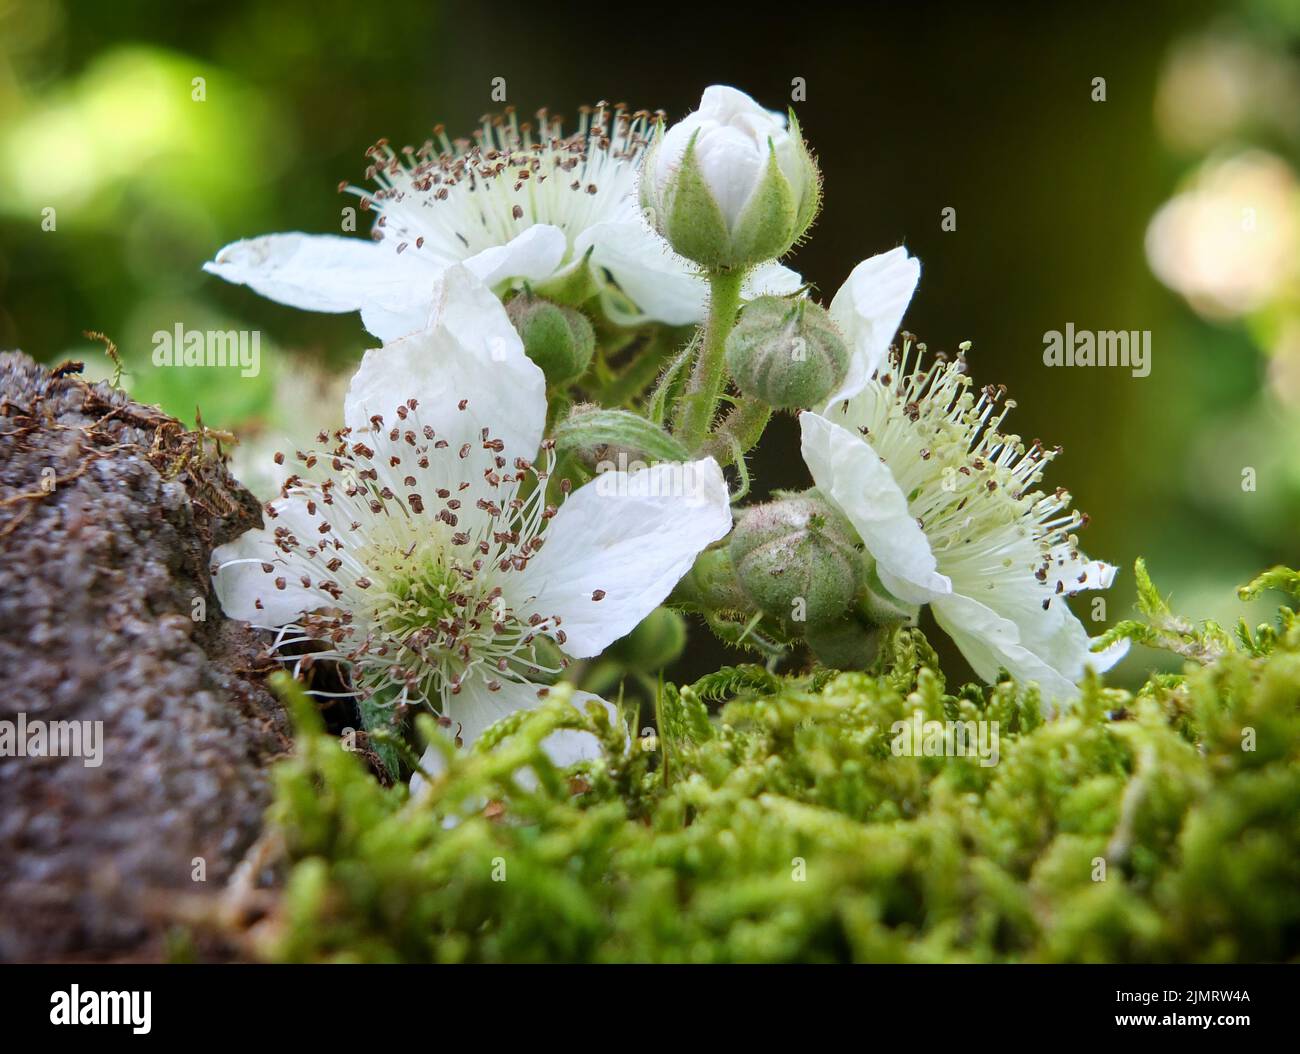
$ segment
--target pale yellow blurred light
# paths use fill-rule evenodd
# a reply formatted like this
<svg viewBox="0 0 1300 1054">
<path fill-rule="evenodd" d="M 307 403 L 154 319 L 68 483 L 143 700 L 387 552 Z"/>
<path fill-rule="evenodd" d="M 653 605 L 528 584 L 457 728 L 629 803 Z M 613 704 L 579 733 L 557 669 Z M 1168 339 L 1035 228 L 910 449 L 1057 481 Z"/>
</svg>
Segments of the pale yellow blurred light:
<svg viewBox="0 0 1300 1054">
<path fill-rule="evenodd" d="M 1155 103 L 1157 124 L 1166 140 L 1175 146 L 1196 149 L 1212 146 L 1247 117 L 1252 96 L 1252 67 L 1258 59 L 1255 49 L 1246 42 L 1210 36 L 1183 42 L 1172 52 L 1159 81 Z"/>
<path fill-rule="evenodd" d="M 1155 100 L 1155 119 L 1163 138 L 1173 147 L 1198 152 L 1208 151 L 1251 126 L 1273 128 L 1291 137 L 1300 132 L 1297 115 L 1300 92 L 1300 67 L 1285 51 L 1245 35 L 1213 31 L 1181 42 L 1174 47 L 1160 75 Z"/>
<path fill-rule="evenodd" d="M 1197 312 L 1207 317 L 1230 318 L 1247 314 L 1266 305 L 1295 280 L 1300 245 L 1300 221 L 1295 173 L 1284 160 L 1262 151 L 1250 151 L 1233 157 L 1204 163 L 1189 188 L 1164 204 L 1153 218 L 1146 233 L 1146 252 L 1152 270 L 1163 283 L 1182 295 Z"/>
</svg>

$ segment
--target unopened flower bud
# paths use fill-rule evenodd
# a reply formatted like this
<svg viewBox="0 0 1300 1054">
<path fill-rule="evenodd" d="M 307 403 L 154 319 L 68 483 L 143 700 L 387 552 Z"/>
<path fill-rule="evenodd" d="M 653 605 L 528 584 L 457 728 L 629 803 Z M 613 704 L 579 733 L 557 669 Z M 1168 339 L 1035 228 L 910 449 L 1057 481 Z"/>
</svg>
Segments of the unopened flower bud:
<svg viewBox="0 0 1300 1054">
<path fill-rule="evenodd" d="M 508 663 L 509 671 L 534 683 L 548 685 L 555 684 L 561 679 L 564 657 L 560 647 L 551 637 L 544 635 L 537 635 L 531 643 L 519 651 Z"/>
<path fill-rule="evenodd" d="M 785 117 L 762 108 L 750 97 L 734 88 L 714 85 L 705 90 L 699 109 L 657 137 L 643 164 L 640 198 L 650 220 L 677 252 L 711 270 L 744 269 L 785 254 L 805 232 L 815 216 L 820 196 L 820 175 L 795 122 L 788 129 Z"/>
<path fill-rule="evenodd" d="M 858 590 L 862 555 L 856 546 L 853 532 L 836 511 L 816 496 L 804 495 L 782 499 L 749 509 L 735 526 L 729 546 L 732 563 L 742 586 L 758 609 L 796 629 L 833 622 L 847 613 Z"/>
<path fill-rule="evenodd" d="M 742 393 L 760 400 L 777 409 L 807 408 L 821 405 L 840 385 L 848 372 L 851 352 L 826 311 L 805 297 L 792 300 L 767 295 L 748 303 L 726 342 L 726 360 L 731 376 Z"/>
<path fill-rule="evenodd" d="M 549 385 L 559 385 L 575 379 L 585 371 L 592 358 L 595 342 L 592 326 L 582 313 L 574 309 L 523 293 L 513 298 L 505 307 L 511 321 L 523 342 L 526 354 L 541 368 Z"/>
<path fill-rule="evenodd" d="M 661 606 L 653 611 L 627 635 L 609 646 L 604 653 L 605 658 L 613 659 L 625 667 L 646 672 L 655 672 L 672 663 L 682 654 L 686 641 L 686 626 L 681 614 Z"/>
</svg>

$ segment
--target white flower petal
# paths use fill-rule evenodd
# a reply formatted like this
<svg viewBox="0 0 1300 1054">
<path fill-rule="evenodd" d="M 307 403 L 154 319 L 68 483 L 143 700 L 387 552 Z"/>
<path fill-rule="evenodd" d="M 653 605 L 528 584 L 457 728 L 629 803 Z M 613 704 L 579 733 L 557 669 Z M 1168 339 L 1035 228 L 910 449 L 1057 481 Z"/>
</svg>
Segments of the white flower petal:
<svg viewBox="0 0 1300 1054">
<path fill-rule="evenodd" d="M 523 345 L 501 302 L 484 283 L 463 267 L 455 266 L 447 269 L 435 286 L 426 326 L 438 326 L 445 329 L 477 359 L 489 359 L 498 364 L 506 363 L 512 368 L 521 363 L 530 363 L 523 351 Z"/>
<path fill-rule="evenodd" d="M 559 767 L 568 767 L 584 761 L 597 760 L 601 755 L 600 742 L 592 733 L 574 729 L 563 729 L 553 733 L 542 742 L 543 748 L 552 762 Z M 593 701 L 598 703 L 607 711 L 612 727 L 619 728 L 620 718 L 616 707 L 599 696 L 586 691 L 574 690 L 570 698 L 572 705 L 580 711 L 585 711 L 588 703 Z"/>
<path fill-rule="evenodd" d="M 453 701 L 453 726 L 448 732 L 455 736 L 457 729 L 466 749 L 493 723 L 519 710 L 536 708 L 545 701 L 537 695 L 538 685 L 523 683 L 507 683 L 496 693 L 491 692 L 478 681 Z M 567 768 L 584 761 L 597 760 L 602 754 L 599 740 L 591 733 L 574 729 L 561 729 L 546 737 L 541 746 L 553 764 L 560 768 Z M 617 728 L 620 718 L 616 707 L 593 693 L 573 690 L 570 700 L 573 706 L 582 712 L 590 701 L 598 702 L 608 712 L 611 723 Z M 421 757 L 420 767 L 435 780 L 447 770 L 443 754 L 430 745 Z M 423 794 L 429 784 L 418 771 L 411 776 L 410 792 L 413 797 Z M 526 790 L 535 787 L 537 780 L 530 770 L 518 773 L 517 780 Z"/>
<path fill-rule="evenodd" d="M 746 276 L 742 288 L 742 297 L 748 301 L 762 296 L 793 296 L 804 284 L 803 276 L 776 261 L 769 261 L 757 266 Z"/>
<path fill-rule="evenodd" d="M 728 223 L 733 230 L 745 207 L 761 181 L 768 159 L 765 143 L 762 148 L 753 136 L 731 126 L 721 126 L 711 129 L 706 126 L 696 141 L 695 157 L 701 174 Z"/>
<path fill-rule="evenodd" d="M 389 342 L 418 331 L 427 326 L 430 309 L 433 279 L 426 284 L 422 284 L 418 292 L 412 288 L 406 303 L 401 305 L 383 304 L 374 301 L 363 304 L 360 310 L 362 322 L 366 331 L 382 341 Z"/>
<path fill-rule="evenodd" d="M 450 697 L 445 715 L 452 723 L 447 732 L 452 738 L 459 738 L 464 747 L 471 747 L 489 726 L 516 711 L 537 708 L 545 699 L 537 694 L 544 686 L 526 682 L 504 682 L 498 691 L 489 691 L 483 678 L 477 676 L 467 680 L 459 694 Z"/>
<path fill-rule="evenodd" d="M 213 550 L 212 562 L 218 569 L 212 581 L 226 616 L 261 626 L 276 627 L 297 621 L 301 614 L 334 605 L 335 601 L 321 590 L 301 586 L 301 579 L 304 574 L 316 582 L 319 572 L 297 553 L 286 554 L 277 546 L 274 531 L 278 527 L 286 527 L 301 539 L 317 538 L 316 527 L 322 516 L 308 516 L 305 496 L 292 494 L 271 503 L 277 515 L 264 528 L 249 530 L 233 541 Z M 284 579 L 285 589 L 276 588 L 276 579 Z M 272 564 L 272 572 L 264 571 L 263 564 Z"/>
<path fill-rule="evenodd" d="M 455 449 L 467 442 L 479 447 L 482 427 L 504 442 L 508 458 L 534 458 L 543 435 L 546 409 L 544 373 L 523 353 L 522 344 L 498 299 L 480 282 L 461 267 L 451 267 L 440 277 L 430 309 L 431 327 L 367 351 L 345 398 L 345 421 L 358 435 L 371 431 L 370 416 L 383 416 L 386 428 L 397 424 L 395 409 L 410 398 L 416 398 L 420 417 Z"/>
<path fill-rule="evenodd" d="M 653 156 L 654 164 L 654 180 L 657 188 L 662 188 L 680 165 L 692 138 L 699 129 L 702 122 L 693 114 L 670 127 L 661 135 Z"/>
<path fill-rule="evenodd" d="M 495 285 L 515 277 L 536 281 L 549 277 L 556 269 L 565 250 L 565 237 L 559 229 L 548 225 L 535 225 L 504 246 L 496 246 L 483 251 L 461 264 L 448 266 L 439 271 L 426 269 L 419 282 L 412 282 L 384 300 L 373 299 L 362 306 L 362 319 L 368 331 L 386 341 L 426 329 L 438 321 L 445 321 L 449 312 L 468 319 L 469 324 L 458 329 L 470 345 L 496 340 L 514 345 L 500 325 L 501 315 L 491 311 L 480 321 L 474 319 Z M 492 354 L 503 354 L 498 347 Z"/>
<path fill-rule="evenodd" d="M 430 744 L 420 757 L 419 768 L 432 779 L 437 780 L 445 773 L 447 766 L 443 753 Z M 409 794 L 413 798 L 423 795 L 429 787 L 429 782 L 421 772 L 412 772 L 409 783 Z"/>
<path fill-rule="evenodd" d="M 696 112 L 699 117 L 712 119 L 722 123 L 731 122 L 762 131 L 783 130 L 786 126 L 786 117 L 781 111 L 768 111 L 746 93 L 730 85 L 710 85 L 702 93 L 700 108 Z"/>
<path fill-rule="evenodd" d="M 1072 682 L 1081 680 L 1086 665 L 1103 672 L 1124 656 L 1124 650 L 1109 649 L 1101 654 L 1090 653 L 1092 643 L 1083 625 L 1070 609 L 1066 592 L 1056 593 L 1054 583 L 1060 576 L 1060 568 L 1055 566 L 1045 583 L 1028 573 L 978 578 L 968 573 L 953 576 L 954 593 L 975 598 L 985 607 L 1016 626 L 1019 643 Z M 1100 561 L 1091 561 L 1096 581 L 1113 579 L 1113 568 L 1109 575 L 1097 571 Z M 1076 577 L 1072 569 L 1066 580 L 1067 587 Z M 1081 558 L 1077 566 L 1085 566 Z"/>
<path fill-rule="evenodd" d="M 448 716 L 452 722 L 450 733 L 458 736 L 465 747 L 471 747 L 490 725 L 520 710 L 534 709 L 543 704 L 545 697 L 537 695 L 545 687 L 526 682 L 504 682 L 498 691 L 490 691 L 480 678 L 467 682 L 461 693 L 451 699 Z M 558 730 L 542 741 L 543 749 L 556 765 L 565 766 L 600 757 L 599 742 L 592 734 L 576 730 Z M 592 693 L 574 690 L 571 697 L 573 706 L 583 712 L 588 701 L 598 701 L 609 713 L 611 722 L 618 722 L 616 707 Z"/>
<path fill-rule="evenodd" d="M 593 656 L 627 633 L 660 604 L 706 546 L 731 530 L 729 495 L 720 468 L 712 458 L 683 464 L 665 463 L 632 472 L 607 471 L 574 492 L 560 508 L 544 535 L 545 544 L 525 569 L 525 592 L 536 597 L 534 609 L 544 617 L 558 615 L 567 638 L 563 650 L 578 659 Z"/>
<path fill-rule="evenodd" d="M 1018 626 L 970 597 L 954 593 L 932 601 L 932 609 L 937 623 L 950 635 L 977 675 L 990 684 L 996 680 L 999 669 L 1004 668 L 1019 681 L 1037 683 L 1046 703 L 1063 703 L 1077 695 L 1075 684 L 1045 659 L 1023 644 Z"/>
<path fill-rule="evenodd" d="M 702 176 L 729 227 L 734 227 L 763 177 L 771 152 L 775 148 L 779 167 L 797 185 L 804 175 L 796 145 L 791 138 L 783 114 L 767 111 L 745 93 L 729 86 L 715 85 L 705 89 L 698 109 L 668 129 L 654 150 L 653 164 L 648 176 L 654 180 L 655 192 L 660 198 L 671 175 L 679 168 L 688 146 L 694 140 L 694 155 Z"/>
<path fill-rule="evenodd" d="M 581 233 L 575 241 L 575 255 L 581 255 L 591 248 L 591 265 L 600 276 L 603 272 L 640 311 L 618 319 L 622 324 L 633 325 L 649 320 L 675 326 L 702 322 L 707 316 L 708 286 L 695 265 L 674 253 L 664 240 L 637 219 L 596 224 Z M 772 260 L 755 268 L 744 280 L 741 296 L 747 300 L 766 295 L 788 296 L 798 291 L 804 280 L 798 273 Z"/>
<path fill-rule="evenodd" d="M 637 307 L 640 313 L 620 320 L 628 324 L 636 324 L 647 319 L 673 325 L 684 325 L 704 319 L 707 287 L 703 279 L 696 274 L 694 266 L 673 252 L 666 242 L 638 220 L 599 222 L 582 232 L 575 241 L 575 254 L 580 256 L 591 250 L 590 265 L 600 274 L 605 271 L 614 283 Z"/>
<path fill-rule="evenodd" d="M 950 580 L 937 572 L 937 563 L 923 531 L 909 511 L 906 499 L 891 472 L 864 438 L 856 435 L 821 416 L 807 411 L 800 414 L 803 457 L 821 494 L 839 507 L 854 527 L 875 560 L 882 583 L 895 597 L 913 603 L 925 603 L 951 592 Z"/>
<path fill-rule="evenodd" d="M 567 250 L 567 240 L 563 231 L 554 225 L 538 223 L 528 228 L 504 245 L 490 247 L 465 260 L 463 265 L 487 286 L 494 287 L 504 282 L 516 280 L 540 282 L 549 277 L 558 269 Z"/>
<path fill-rule="evenodd" d="M 853 354 L 849 371 L 839 391 L 828 401 L 828 405 L 850 398 L 860 392 L 883 361 L 919 281 L 920 263 L 909 255 L 903 246 L 864 260 L 856 266 L 832 301 L 829 312 L 832 319 L 848 340 Z"/>
<path fill-rule="evenodd" d="M 1086 560 L 1081 557 L 1077 560 L 1069 561 L 1062 567 L 1052 568 L 1052 577 L 1062 581 L 1067 591 L 1071 593 L 1080 591 L 1106 589 L 1110 588 L 1119 569 L 1100 560 Z"/>
<path fill-rule="evenodd" d="M 203 269 L 232 283 L 245 285 L 274 301 L 305 310 L 334 313 L 357 310 L 367 303 L 400 304 L 406 300 L 410 287 L 432 280 L 435 272 L 414 258 L 397 254 L 391 245 L 358 238 L 285 232 L 227 244 Z"/>
<path fill-rule="evenodd" d="M 1131 643 L 1127 638 L 1121 638 L 1099 652 L 1090 652 L 1084 663 L 1099 673 L 1105 673 L 1129 654 Z M 1091 645 L 1101 638 L 1092 638 Z"/>
</svg>

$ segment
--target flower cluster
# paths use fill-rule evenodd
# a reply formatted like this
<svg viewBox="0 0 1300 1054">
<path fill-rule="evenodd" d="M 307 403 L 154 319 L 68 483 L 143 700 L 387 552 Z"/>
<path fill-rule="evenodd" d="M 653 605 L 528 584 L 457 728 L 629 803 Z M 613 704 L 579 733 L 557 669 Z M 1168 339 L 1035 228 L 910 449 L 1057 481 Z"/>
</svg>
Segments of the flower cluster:
<svg viewBox="0 0 1300 1054">
<path fill-rule="evenodd" d="M 534 706 L 562 676 L 582 687 L 585 667 L 667 605 L 698 613 L 727 641 L 765 646 L 776 661 L 805 644 L 815 659 L 843 668 L 869 666 L 881 627 L 913 621 L 924 604 L 985 680 L 1011 675 L 1038 685 L 1048 703 L 1069 699 L 1088 664 L 1103 670 L 1118 654 L 1098 654 L 1066 602 L 1076 591 L 1109 587 L 1115 569 L 1082 555 L 1075 533 L 1085 522 L 1064 490 L 1039 489 L 1056 452 L 1007 432 L 1005 391 L 973 385 L 962 357 L 930 356 L 908 336 L 893 344 L 920 277 L 920 264 L 901 246 L 861 262 L 824 309 L 779 259 L 805 236 L 820 206 L 820 173 L 793 117 L 773 114 L 734 88 L 710 87 L 698 111 L 669 128 L 661 115 L 598 103 L 566 134 L 558 117 L 488 119 L 471 141 L 436 137 L 418 148 L 372 147 L 368 190 L 346 186 L 376 218 L 372 240 L 290 232 L 227 245 L 206 269 L 284 303 L 314 311 L 356 311 L 382 346 L 366 352 L 345 396 L 343 427 L 276 459 L 283 483 L 264 524 L 214 553 L 215 586 L 226 612 L 273 633 L 274 648 L 300 671 L 328 661 L 372 730 L 401 735 L 409 708 L 428 707 L 466 745 L 507 714 Z M 811 490 L 731 513 L 749 483 L 745 457 L 778 411 L 798 413 Z M 563 730 L 547 741 L 557 762 L 571 763 L 592 745 Z"/>
<path fill-rule="evenodd" d="M 367 701 L 399 713 L 411 703 L 431 706 L 466 744 L 504 714 L 534 705 L 567 659 L 593 657 L 635 628 L 665 597 L 706 545 L 724 536 L 731 526 L 727 489 L 715 461 L 693 464 L 691 492 L 678 494 L 660 482 L 675 466 L 664 464 L 586 483 L 551 505 L 547 489 L 555 456 L 543 436 L 546 414 L 544 374 L 528 357 L 499 300 L 464 268 L 452 266 L 436 282 L 436 314 L 426 327 L 366 353 L 346 395 L 344 429 L 318 437 L 323 447 L 294 454 L 298 466 L 264 510 L 267 525 L 215 550 L 216 588 L 226 613 L 275 632 L 279 651 L 318 641 L 310 660 L 337 659 L 349 673 L 351 688 Z"/>
<path fill-rule="evenodd" d="M 511 114 L 486 121 L 472 139 L 451 141 L 440 127 L 434 141 L 396 151 L 384 140 L 370 148 L 367 175 L 377 186 L 372 191 L 345 184 L 339 188 L 358 197 L 361 209 L 377 214 L 372 239 L 297 233 L 274 234 L 228 244 L 204 269 L 286 305 L 317 312 L 360 312 L 367 331 L 384 341 L 417 329 L 428 316 L 434 279 L 457 263 L 502 295 L 527 285 L 540 293 L 581 301 L 596 293 L 598 309 L 623 325 L 649 321 L 678 325 L 697 322 L 705 315 L 706 287 L 699 275 L 647 227 L 637 202 L 637 181 L 652 115 L 603 104 L 582 111 L 577 130 L 566 136 L 559 118 L 540 112 L 535 127 Z M 801 283 L 798 275 L 773 262 L 753 273 L 751 295 L 793 293 Z"/>
</svg>

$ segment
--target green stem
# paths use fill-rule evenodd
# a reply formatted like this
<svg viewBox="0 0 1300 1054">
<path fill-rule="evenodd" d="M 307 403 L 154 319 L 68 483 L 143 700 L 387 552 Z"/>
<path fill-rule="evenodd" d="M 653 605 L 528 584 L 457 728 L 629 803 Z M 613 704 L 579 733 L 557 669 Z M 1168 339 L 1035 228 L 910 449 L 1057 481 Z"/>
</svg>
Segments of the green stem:
<svg viewBox="0 0 1300 1054">
<path fill-rule="evenodd" d="M 548 409 L 546 427 L 547 434 L 549 434 L 568 412 L 572 405 L 572 400 L 565 394 L 552 388 L 548 393 Z"/>
<path fill-rule="evenodd" d="M 638 349 L 631 362 L 623 371 L 608 382 L 600 393 L 600 400 L 603 406 L 620 407 L 641 395 L 644 391 L 659 375 L 665 364 L 677 351 L 681 343 L 681 330 L 661 325 L 650 337 L 644 346 Z"/>
<path fill-rule="evenodd" d="M 653 697 L 656 734 L 661 758 L 661 774 L 665 790 L 670 787 L 669 757 L 662 703 L 663 693 L 662 672 Z"/>
<path fill-rule="evenodd" d="M 676 433 L 690 451 L 698 450 L 709 433 L 725 383 L 724 357 L 726 340 L 734 325 L 739 307 L 744 270 L 714 271 L 709 275 L 710 291 L 709 316 L 706 325 L 704 339 L 684 397 Z"/>
</svg>

